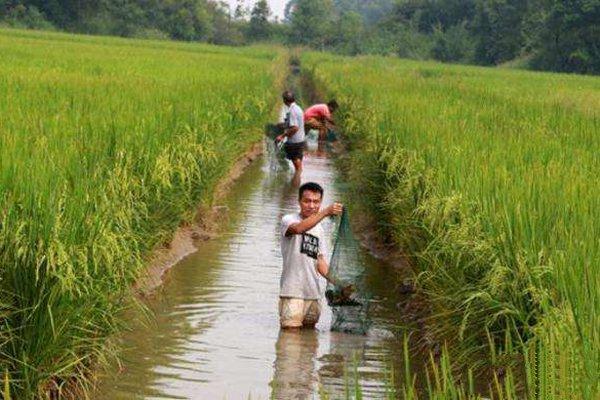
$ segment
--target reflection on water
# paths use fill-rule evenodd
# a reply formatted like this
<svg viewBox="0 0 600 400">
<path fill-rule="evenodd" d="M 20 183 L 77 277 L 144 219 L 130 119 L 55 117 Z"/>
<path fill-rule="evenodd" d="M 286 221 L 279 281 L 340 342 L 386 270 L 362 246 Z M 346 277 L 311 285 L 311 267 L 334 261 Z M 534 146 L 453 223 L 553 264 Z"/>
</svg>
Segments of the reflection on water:
<svg viewBox="0 0 600 400">
<path fill-rule="evenodd" d="M 229 210 L 223 221 L 223 235 L 201 245 L 198 252 L 186 258 L 172 270 L 158 297 L 148 304 L 157 317 L 149 324 L 139 324 L 124 336 L 123 372 L 105 377 L 97 393 L 96 399 L 248 399 L 310 399 L 317 398 L 321 387 L 335 399 L 343 396 L 346 381 L 344 367 L 356 370 L 366 398 L 384 398 L 389 364 L 402 360 L 401 345 L 392 334 L 399 324 L 394 299 L 395 284 L 389 267 L 365 255 L 369 290 L 373 295 L 373 327 L 367 336 L 361 336 L 330 332 L 331 312 L 324 303 L 321 319 L 315 330 L 279 331 L 277 310 L 281 259 L 279 244 L 279 221 L 284 214 L 297 210 L 297 183 L 292 183 L 291 169 L 272 169 L 268 157 L 251 167 L 235 185 L 223 205 Z M 325 151 L 312 147 L 306 156 L 302 182 L 313 180 L 323 185 L 326 189 L 324 204 L 340 199 L 335 184 L 336 177 L 332 162 Z M 325 230 L 331 232 L 333 221 L 325 220 Z"/>
<path fill-rule="evenodd" d="M 318 380 L 316 374 L 315 356 L 317 353 L 319 336 L 316 330 L 308 329 L 298 331 L 292 330 L 280 330 L 276 346 L 273 378 L 271 383 L 272 389 L 272 397 L 283 399 L 296 399 L 300 400 L 312 398 L 316 388 L 315 384 Z"/>
</svg>

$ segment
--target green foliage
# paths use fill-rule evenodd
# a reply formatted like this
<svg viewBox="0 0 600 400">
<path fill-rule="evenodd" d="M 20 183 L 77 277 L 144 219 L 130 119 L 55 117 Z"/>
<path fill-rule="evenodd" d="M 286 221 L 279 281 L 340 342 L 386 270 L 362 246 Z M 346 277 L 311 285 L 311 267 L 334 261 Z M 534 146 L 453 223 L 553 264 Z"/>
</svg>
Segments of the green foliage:
<svg viewBox="0 0 600 400">
<path fill-rule="evenodd" d="M 208 42 L 221 45 L 241 45 L 247 43 L 242 32 L 243 28 L 238 21 L 232 20 L 227 10 L 222 9 L 213 3 L 208 3 L 209 7 L 210 31 L 207 37 Z"/>
<path fill-rule="evenodd" d="M 489 348 L 488 363 L 496 365 L 498 352 L 511 353 L 513 362 L 526 359 L 525 372 L 529 399 L 596 399 L 600 393 L 600 273 L 598 269 L 600 221 L 599 184 L 595 171 L 600 169 L 598 122 L 600 106 L 600 82 L 597 78 L 454 66 L 371 57 L 352 59 L 309 53 L 302 58 L 305 66 L 314 69 L 317 80 L 343 104 L 341 115 L 352 150 L 352 178 L 363 190 L 365 199 L 382 222 L 378 229 L 413 257 L 419 283 L 430 299 L 432 308 L 431 325 L 438 337 L 454 338 L 453 359 L 468 362 L 474 352 L 480 360 L 483 349 Z"/>
<path fill-rule="evenodd" d="M 395 30 L 393 37 L 395 41 L 396 53 L 399 57 L 422 60 L 429 59 L 431 54 L 433 44 L 430 36 L 426 34 L 416 31 L 410 27 L 401 26 L 399 29 Z"/>
<path fill-rule="evenodd" d="M 434 30 L 433 37 L 433 45 L 431 51 L 433 58 L 445 62 L 469 62 L 473 56 L 474 47 L 472 38 L 466 27 L 466 22 L 451 26 L 445 31 L 439 26 Z"/>
<path fill-rule="evenodd" d="M 536 68 L 583 73 L 600 74 L 600 0 L 585 0 L 565 1 L 553 0 L 547 14 L 544 19 L 539 38 L 535 45 L 537 51 L 533 64 Z"/>
<path fill-rule="evenodd" d="M 271 25 L 268 20 L 271 13 L 268 4 L 265 0 L 258 0 L 255 4 L 252 10 L 248 30 L 248 39 L 252 41 L 261 41 L 268 40 L 271 36 Z"/>
<path fill-rule="evenodd" d="M 375 24 L 388 14 L 393 8 L 396 2 L 395 0 L 334 0 L 334 4 L 337 10 L 339 10 L 340 14 L 344 14 L 348 12 L 352 12 L 360 14 L 366 26 Z"/>
<path fill-rule="evenodd" d="M 384 22 L 385 27 L 404 25 L 412 27 L 414 31 L 433 35 L 434 41 L 431 57 L 443 61 L 454 61 L 471 62 L 486 65 L 496 65 L 527 56 L 532 55 L 533 66 L 540 69 L 585 73 L 598 73 L 600 62 L 600 51 L 597 44 L 600 40 L 600 35 L 597 22 L 600 18 L 600 0 L 565 1 L 561 0 L 471 0 L 467 1 L 449 0 L 432 1 L 428 0 L 410 0 L 398 3 L 393 12 Z M 470 51 L 470 42 L 475 42 L 475 52 Z M 462 45 L 453 44 L 454 40 L 458 40 Z M 450 32 L 448 40 L 444 37 Z M 465 50 L 456 52 L 460 47 Z"/>
<path fill-rule="evenodd" d="M 3 5 L 0 1 L 0 21 L 3 20 L 5 24 L 11 27 L 18 28 L 36 29 L 45 30 L 53 30 L 54 26 L 45 17 L 36 6 L 32 5 L 27 6 L 22 4 L 18 4 L 13 7 L 7 7 L 8 3 Z"/>
<path fill-rule="evenodd" d="M 322 49 L 331 43 L 333 28 L 333 24 L 335 16 L 333 4 L 331 0 L 298 0 L 291 14 L 290 31 L 289 39 L 291 44 L 311 46 L 315 48 Z"/>
<path fill-rule="evenodd" d="M 523 20 L 527 6 L 527 2 L 520 0 L 488 0 L 478 4 L 476 17 L 473 23 L 473 31 L 477 41 L 476 51 L 474 60 L 478 63 L 485 64 L 499 64 L 517 57 L 524 45 L 523 27 L 522 26 Z"/>
<path fill-rule="evenodd" d="M 168 241 L 180 223 L 191 221 L 199 204 L 210 205 L 216 183 L 247 148 L 262 137 L 262 127 L 269 117 L 278 90 L 274 90 L 276 50 L 263 48 L 227 49 L 206 45 L 2 30 L 0 34 L 0 92 L 0 112 L 3 116 L 0 128 L 0 287 L 0 370 L 4 374 L 5 391 L 17 399 L 70 397 L 79 399 L 88 387 L 90 371 L 107 357 L 107 340 L 121 328 L 120 311 L 131 303 L 131 286 L 144 272 L 150 250 Z"/>
<path fill-rule="evenodd" d="M 410 0 L 398 2 L 389 19 L 397 24 L 406 24 L 410 22 L 418 31 L 422 32 L 431 33 L 438 26 L 445 30 L 450 27 L 473 18 L 475 7 L 475 0 L 443 0 L 439 1 L 423 0 Z"/>
<path fill-rule="evenodd" d="M 97 34 L 105 34 L 130 37 L 147 37 L 156 38 L 165 37 L 178 40 L 193 41 L 204 41 L 220 44 L 241 44 L 245 42 L 241 32 L 241 23 L 231 20 L 228 9 L 221 3 L 209 0 L 104 0 L 100 1 L 82 0 L 55 0 L 51 1 L 29 0 L 2 0 L 6 3 L 0 7 L 0 20 L 13 21 L 13 14 L 35 7 L 40 10 L 40 15 L 58 27 L 70 31 Z M 29 24 L 23 23 L 18 26 L 29 27 Z"/>
<path fill-rule="evenodd" d="M 368 53 L 387 54 L 394 52 L 401 57 L 421 59 L 431 58 L 442 61 L 498 65 L 514 60 L 528 60 L 524 63 L 515 62 L 511 65 L 533 66 L 540 69 L 586 73 L 598 73 L 600 54 L 597 44 L 600 40 L 597 22 L 600 18 L 600 0 L 584 0 L 569 2 L 561 0 L 406 0 L 391 4 L 385 1 L 360 2 L 353 0 L 335 0 L 337 26 L 349 24 L 344 15 L 349 12 L 361 12 L 363 27 L 353 21 L 353 28 L 335 32 L 333 39 L 328 41 L 330 48 L 346 54 Z M 356 45 L 357 34 L 348 34 L 360 32 L 360 45 Z"/>
<path fill-rule="evenodd" d="M 68 31 L 133 37 L 164 38 L 228 45 L 238 45 L 268 40 L 332 51 L 348 55 L 367 54 L 396 54 L 401 57 L 489 65 L 506 64 L 548 70 L 596 74 L 600 71 L 599 31 L 597 22 L 600 18 L 600 0 L 371 0 L 290 0 L 286 3 L 284 23 L 268 20 L 270 11 L 266 0 L 256 0 L 250 12 L 240 0 L 233 11 L 226 2 L 214 0 L 0 0 L 0 24 L 37 29 L 51 29 L 55 26 Z M 528 60 L 524 64 L 513 60 Z"/>
<path fill-rule="evenodd" d="M 363 38 L 365 33 L 361 15 L 354 11 L 350 11 L 343 14 L 337 24 L 338 29 L 335 35 L 335 41 L 337 42 L 336 49 L 337 50 L 345 54 L 356 55 L 363 52 L 362 50 Z"/>
</svg>

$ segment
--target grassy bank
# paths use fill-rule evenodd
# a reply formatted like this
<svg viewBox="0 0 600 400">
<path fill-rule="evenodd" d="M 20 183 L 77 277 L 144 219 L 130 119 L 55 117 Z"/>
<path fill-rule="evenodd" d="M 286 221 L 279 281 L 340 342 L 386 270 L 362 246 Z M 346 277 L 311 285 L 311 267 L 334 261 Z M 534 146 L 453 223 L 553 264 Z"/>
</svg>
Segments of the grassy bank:
<svg viewBox="0 0 600 400">
<path fill-rule="evenodd" d="M 352 177 L 377 215 L 381 215 L 380 234 L 411 254 L 421 287 L 430 296 L 433 312 L 429 324 L 439 338 L 452 338 L 457 347 L 449 351 L 455 366 L 466 362 L 473 371 L 492 370 L 503 376 L 503 369 L 513 367 L 525 385 L 528 399 L 587 399 L 599 396 L 600 338 L 600 180 L 596 179 L 600 166 L 600 78 L 445 65 L 371 57 L 351 59 L 307 52 L 303 57 L 303 69 L 312 71 L 313 78 L 343 105 L 341 119 L 352 150 Z M 521 389 L 512 384 L 509 391 L 517 393 Z"/>
<path fill-rule="evenodd" d="M 210 202 L 215 185 L 242 153 L 261 137 L 263 124 L 269 119 L 278 91 L 273 89 L 280 77 L 280 54 L 276 49 L 256 47 L 240 49 L 214 47 L 205 45 L 133 40 L 7 30 L 0 30 L 0 211 L 0 365 L 6 394 L 22 399 L 73 390 L 85 390 L 89 367 L 105 355 L 107 340 L 119 327 L 118 313 L 131 297 L 130 286 L 144 272 L 145 259 L 153 248 L 166 241 L 181 222 L 192 220 L 198 204 Z"/>
</svg>

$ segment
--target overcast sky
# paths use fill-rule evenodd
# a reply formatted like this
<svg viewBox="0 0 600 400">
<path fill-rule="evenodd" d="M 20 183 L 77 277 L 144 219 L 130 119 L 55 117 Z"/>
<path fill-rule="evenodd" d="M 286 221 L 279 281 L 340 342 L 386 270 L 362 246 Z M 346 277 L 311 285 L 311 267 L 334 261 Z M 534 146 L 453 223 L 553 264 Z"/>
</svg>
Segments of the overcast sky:
<svg viewBox="0 0 600 400">
<path fill-rule="evenodd" d="M 273 16 L 277 16 L 280 20 L 283 18 L 283 12 L 285 5 L 288 0 L 267 0 L 267 1 L 272 12 Z M 232 7 L 232 11 L 234 10 L 238 0 L 226 0 Z M 254 4 L 256 0 L 244 0 L 244 3 L 251 8 Z"/>
</svg>

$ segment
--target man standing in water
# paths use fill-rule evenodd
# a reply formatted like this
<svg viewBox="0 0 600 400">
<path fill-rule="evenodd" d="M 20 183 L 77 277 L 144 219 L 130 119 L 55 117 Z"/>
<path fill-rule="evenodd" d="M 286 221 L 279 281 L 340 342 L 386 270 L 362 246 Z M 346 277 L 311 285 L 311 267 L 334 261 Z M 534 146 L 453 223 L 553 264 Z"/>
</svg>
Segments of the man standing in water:
<svg viewBox="0 0 600 400">
<path fill-rule="evenodd" d="M 283 269 L 280 282 L 280 297 L 279 306 L 280 324 L 282 328 L 291 328 L 314 327 L 320 318 L 320 309 L 319 300 L 322 296 L 319 280 L 319 274 L 329 280 L 328 251 L 323 229 L 319 223 L 327 216 L 340 215 L 343 210 L 343 205 L 339 203 L 334 203 L 321 211 L 321 204 L 323 196 L 323 188 L 315 183 L 309 182 L 302 185 L 299 189 L 299 200 L 300 212 L 286 215 L 281 220 L 281 247 L 283 258 Z"/>
<path fill-rule="evenodd" d="M 286 156 L 293 164 L 295 168 L 295 175 L 299 175 L 302 170 L 302 162 L 305 143 L 304 119 L 302 109 L 296 104 L 294 94 L 290 91 L 285 91 L 282 95 L 284 105 L 281 112 L 280 123 L 284 130 L 283 134 L 277 136 L 276 141 L 281 143 L 287 136 L 287 141 L 284 145 L 284 149 Z"/>
<path fill-rule="evenodd" d="M 322 141 L 326 140 L 327 132 L 330 127 L 335 127 L 335 123 L 333 119 L 332 115 L 338 108 L 338 104 L 335 100 L 331 100 L 326 104 L 316 104 L 309 107 L 304 114 L 305 125 L 307 129 L 315 129 L 319 131 L 319 141 Z"/>
</svg>

